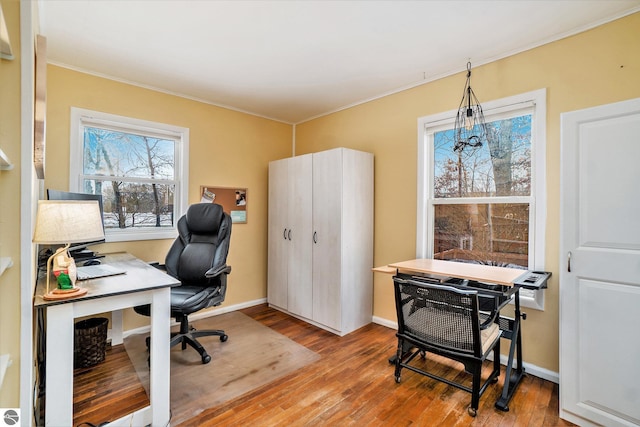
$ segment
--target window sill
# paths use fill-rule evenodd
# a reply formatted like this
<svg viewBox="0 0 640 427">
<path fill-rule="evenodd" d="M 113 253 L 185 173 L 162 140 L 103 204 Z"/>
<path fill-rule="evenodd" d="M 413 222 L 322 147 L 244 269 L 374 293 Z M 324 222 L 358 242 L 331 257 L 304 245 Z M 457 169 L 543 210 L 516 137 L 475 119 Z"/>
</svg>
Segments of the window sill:
<svg viewBox="0 0 640 427">
<path fill-rule="evenodd" d="M 151 240 L 174 239 L 178 236 L 177 230 L 172 228 L 160 231 L 156 230 L 135 230 L 137 231 L 125 230 L 121 231 L 107 230 L 105 238 L 105 242 L 117 242 L 130 241 Z"/>
<path fill-rule="evenodd" d="M 520 303 L 521 307 L 544 311 L 544 300 L 545 302 L 544 293 L 544 289 L 538 290 L 520 289 Z M 510 303 L 513 304 L 513 301 Z"/>
</svg>

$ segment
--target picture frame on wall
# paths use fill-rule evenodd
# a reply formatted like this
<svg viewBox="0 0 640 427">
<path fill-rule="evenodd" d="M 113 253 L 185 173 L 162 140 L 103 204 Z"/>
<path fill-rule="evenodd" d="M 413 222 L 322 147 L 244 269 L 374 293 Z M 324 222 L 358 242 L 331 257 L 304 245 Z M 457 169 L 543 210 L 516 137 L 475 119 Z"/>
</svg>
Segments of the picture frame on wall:
<svg viewBox="0 0 640 427">
<path fill-rule="evenodd" d="M 230 215 L 233 223 L 247 223 L 247 188 L 208 186 L 200 186 L 200 203 L 216 203 L 221 205 L 226 213 Z"/>
</svg>

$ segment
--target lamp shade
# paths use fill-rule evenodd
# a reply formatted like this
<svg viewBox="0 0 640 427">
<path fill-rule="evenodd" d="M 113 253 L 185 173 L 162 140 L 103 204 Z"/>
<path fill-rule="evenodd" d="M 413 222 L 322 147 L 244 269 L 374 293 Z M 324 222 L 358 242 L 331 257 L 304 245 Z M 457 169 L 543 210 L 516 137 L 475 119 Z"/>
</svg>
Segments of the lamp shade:
<svg viewBox="0 0 640 427">
<path fill-rule="evenodd" d="M 101 213 L 97 201 L 77 201 L 39 200 L 38 204 L 33 242 L 43 244 L 67 244 L 104 239 L 104 233 Z"/>
</svg>

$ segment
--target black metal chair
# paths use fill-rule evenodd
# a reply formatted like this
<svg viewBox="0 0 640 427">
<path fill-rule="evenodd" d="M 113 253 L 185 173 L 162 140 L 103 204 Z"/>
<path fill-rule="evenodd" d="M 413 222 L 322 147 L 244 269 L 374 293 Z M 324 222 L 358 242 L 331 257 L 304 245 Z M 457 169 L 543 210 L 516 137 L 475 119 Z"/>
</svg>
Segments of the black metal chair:
<svg viewBox="0 0 640 427">
<path fill-rule="evenodd" d="M 395 379 L 398 384 L 401 380 L 401 370 L 405 368 L 456 387 L 472 394 L 471 402 L 468 411 L 471 416 L 476 416 L 480 398 L 490 382 L 497 382 L 500 371 L 500 341 L 501 331 L 497 322 L 497 312 L 484 313 L 479 311 L 478 294 L 477 290 L 464 290 L 449 286 L 431 283 L 417 279 L 406 279 L 395 275 L 394 280 L 396 307 L 398 319 L 398 348 L 395 360 Z M 426 371 L 423 364 L 419 367 L 411 363 L 417 355 L 425 356 L 429 352 L 463 363 L 466 371 L 472 375 L 472 386 L 470 387 Z M 491 352 L 493 352 L 493 371 L 483 383 L 481 372 L 483 363 Z"/>
<path fill-rule="evenodd" d="M 197 337 L 216 335 L 222 342 L 226 341 L 228 337 L 223 330 L 196 330 L 189 324 L 188 315 L 205 308 L 219 305 L 224 301 L 227 285 L 227 276 L 231 271 L 231 267 L 225 264 L 229 248 L 232 221 L 229 215 L 225 213 L 220 205 L 211 203 L 199 203 L 189 206 L 185 215 L 180 218 L 177 225 L 179 235 L 168 252 L 163 267 L 168 274 L 181 281 L 181 285 L 171 289 L 171 314 L 180 324 L 180 331 L 171 335 L 170 345 L 182 344 L 182 351 L 189 345 L 198 351 L 204 365 L 212 360 L 204 347 L 197 341 Z M 150 307 L 147 305 L 134 308 L 137 313 L 148 316 Z"/>
</svg>

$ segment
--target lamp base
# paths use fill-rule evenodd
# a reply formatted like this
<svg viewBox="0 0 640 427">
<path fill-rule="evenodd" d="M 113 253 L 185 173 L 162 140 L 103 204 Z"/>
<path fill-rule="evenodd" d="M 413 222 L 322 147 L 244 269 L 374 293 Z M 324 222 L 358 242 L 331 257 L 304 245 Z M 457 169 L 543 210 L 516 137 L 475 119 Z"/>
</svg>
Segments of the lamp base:
<svg viewBox="0 0 640 427">
<path fill-rule="evenodd" d="M 65 290 L 59 289 L 55 289 L 43 295 L 43 299 L 48 300 L 59 300 L 73 298 L 81 296 L 87 294 L 88 290 L 84 288 L 75 287 L 72 289 Z"/>
</svg>

